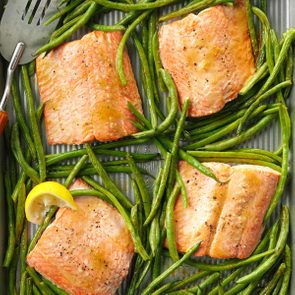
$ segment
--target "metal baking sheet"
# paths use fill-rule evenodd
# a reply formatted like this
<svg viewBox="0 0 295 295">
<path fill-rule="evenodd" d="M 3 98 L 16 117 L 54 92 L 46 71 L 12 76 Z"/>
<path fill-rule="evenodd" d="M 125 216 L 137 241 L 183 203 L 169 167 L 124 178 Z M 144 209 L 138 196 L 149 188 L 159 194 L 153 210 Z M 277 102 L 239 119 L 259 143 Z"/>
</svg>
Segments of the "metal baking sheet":
<svg viewBox="0 0 295 295">
<path fill-rule="evenodd" d="M 295 0 L 268 0 L 268 15 L 272 25 L 276 30 L 279 36 L 289 27 L 295 26 Z M 277 122 L 267 128 L 261 133 L 243 145 L 249 147 L 256 147 L 273 151 L 278 145 L 280 141 L 280 132 Z M 295 161 L 293 152 L 290 161 L 290 180 L 283 200 L 289 205 L 291 214 L 291 227 L 290 244 L 295 252 L 295 204 L 294 200 L 295 190 L 294 172 L 295 166 Z M 0 137 L 0 228 L 0 262 L 4 253 L 5 237 L 4 228 L 4 211 L 5 213 L 4 202 L 3 189 L 1 168 L 5 152 L 2 145 L 2 140 Z M 118 185 L 126 194 L 132 198 L 132 189 L 127 175 L 118 174 L 112 176 L 115 181 Z M 138 57 L 135 53 L 132 46 L 129 46 L 129 53 L 134 71 L 141 94 L 143 95 L 143 90 L 139 78 L 140 67 Z M 103 16 L 97 20 L 104 24 L 112 24 L 118 21 L 124 15 L 120 12 L 116 11 Z M 143 146 L 138 146 L 122 148 L 122 150 L 129 151 L 152 152 L 156 149 L 151 145 L 145 145 Z M 58 145 L 54 146 L 46 146 L 46 153 L 54 153 L 63 152 L 71 149 L 71 146 L 65 146 Z M 295 116 L 295 93 L 294 89 L 288 103 L 293 123 Z M 5 288 L 4 271 L 0 266 L 0 295 L 5 294 Z M 292 281 L 290 289 L 290 294 L 295 295 L 295 259 L 293 255 L 293 266 Z M 159 166 L 159 162 L 151 162 L 144 167 L 150 172 L 155 174 Z M 84 35 L 87 31 L 82 29 L 71 38 L 77 39 Z M 29 235 L 33 235 L 36 226 L 31 226 Z M 44 126 L 42 126 L 43 134 L 43 141 L 46 145 L 46 139 L 44 131 Z M 152 187 L 152 181 L 147 177 L 148 186 Z M 293 128 L 293 149 L 295 142 L 295 132 Z M 178 6 L 174 5 L 165 11 L 167 11 L 174 9 Z M 3 74 L 0 69 L 0 80 L 3 81 Z M 36 97 L 38 97 L 38 92 L 36 87 L 35 89 Z M 124 288 L 122 288 L 120 293 L 123 293 Z M 13 117 L 9 119 L 13 122 Z"/>
</svg>

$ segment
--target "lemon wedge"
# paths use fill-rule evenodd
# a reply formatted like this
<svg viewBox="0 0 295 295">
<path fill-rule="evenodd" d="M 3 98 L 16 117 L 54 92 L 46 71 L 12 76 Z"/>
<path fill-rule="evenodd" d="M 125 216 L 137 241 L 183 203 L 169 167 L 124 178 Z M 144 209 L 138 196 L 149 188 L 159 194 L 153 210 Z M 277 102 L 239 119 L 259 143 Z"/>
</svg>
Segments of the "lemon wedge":
<svg viewBox="0 0 295 295">
<path fill-rule="evenodd" d="M 27 197 L 25 204 L 25 210 L 26 216 L 28 221 L 35 224 L 41 224 L 51 206 L 64 207 L 70 208 L 77 211 L 77 206 L 70 192 L 66 187 L 61 184 L 57 182 L 52 181 L 48 181 L 39 184 L 34 187 L 30 192 Z"/>
</svg>

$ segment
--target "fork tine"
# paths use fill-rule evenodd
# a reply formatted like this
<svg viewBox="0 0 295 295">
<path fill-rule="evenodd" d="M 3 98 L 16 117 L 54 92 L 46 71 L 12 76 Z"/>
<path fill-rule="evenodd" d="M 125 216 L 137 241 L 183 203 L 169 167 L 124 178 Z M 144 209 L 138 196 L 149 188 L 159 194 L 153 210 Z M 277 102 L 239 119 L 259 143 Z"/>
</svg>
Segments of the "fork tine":
<svg viewBox="0 0 295 295">
<path fill-rule="evenodd" d="M 28 10 L 23 20 L 27 23 L 29 22 L 30 18 L 35 7 L 38 1 L 39 0 L 32 0 Z"/>
<path fill-rule="evenodd" d="M 37 25 L 39 21 L 40 24 L 41 22 L 41 21 L 43 17 L 43 11 L 46 15 L 47 6 L 49 5 L 47 3 L 51 1 L 49 0 L 41 0 L 41 1 L 36 12 L 32 22 L 33 25 Z"/>
</svg>

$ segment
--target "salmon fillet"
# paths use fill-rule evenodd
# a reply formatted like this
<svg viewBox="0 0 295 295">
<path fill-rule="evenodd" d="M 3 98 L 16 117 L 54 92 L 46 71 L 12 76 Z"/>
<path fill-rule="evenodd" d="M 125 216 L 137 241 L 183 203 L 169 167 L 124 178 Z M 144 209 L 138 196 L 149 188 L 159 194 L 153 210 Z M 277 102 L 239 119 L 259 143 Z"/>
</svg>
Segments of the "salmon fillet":
<svg viewBox="0 0 295 295">
<path fill-rule="evenodd" d="M 95 295 L 114 294 L 120 285 L 123 279 L 127 276 L 128 270 L 134 251 L 134 247 L 130 234 L 122 217 L 117 210 L 107 203 L 99 198 L 88 196 L 82 196 L 75 199 L 79 209 L 75 212 L 70 209 L 64 208 L 59 209 L 53 222 L 44 232 L 34 249 L 30 252 L 27 258 L 27 263 L 46 278 L 70 294 L 89 295 Z M 89 188 L 82 180 L 77 180 L 71 189 Z"/>
<path fill-rule="evenodd" d="M 198 15 L 190 14 L 182 19 L 162 26 L 159 32 L 159 41 L 160 55 L 163 65 L 171 74 L 177 87 L 179 93 L 180 105 L 182 106 L 186 98 L 190 98 L 190 105 L 188 116 L 193 117 L 197 117 L 206 116 L 220 111 L 226 103 L 236 98 L 247 80 L 254 74 L 255 70 L 254 61 L 251 44 L 248 31 L 246 12 L 243 1 L 239 1 L 234 7 L 218 6 L 212 7 L 202 11 Z"/>
<path fill-rule="evenodd" d="M 224 183 L 219 183 L 201 173 L 193 167 L 182 160 L 179 165 L 179 169 L 187 190 L 188 198 L 188 207 L 184 209 L 183 205 L 181 195 L 177 199 L 174 210 L 176 242 L 178 251 L 185 252 L 197 242 L 202 241 L 201 246 L 194 256 L 210 256 L 214 258 L 238 258 L 242 259 L 250 256 L 259 242 L 263 229 L 263 218 L 276 189 L 280 174 L 270 168 L 252 165 L 239 165 L 231 167 L 230 165 L 221 163 L 202 163 L 207 167 Z"/>
<path fill-rule="evenodd" d="M 142 112 L 141 100 L 138 91 L 127 52 L 124 52 L 123 65 L 128 85 L 122 87 L 117 71 L 115 62 L 118 47 L 123 34 L 119 32 L 105 33 L 100 31 L 96 31 L 85 35 L 82 39 L 66 43 L 53 50 L 46 55 L 42 55 L 37 58 L 36 69 L 39 90 L 42 102 L 45 103 L 44 115 L 48 144 L 80 144 L 94 140 L 103 141 L 116 140 L 134 133 L 138 131 L 130 120 L 135 118 L 128 108 L 128 102 L 132 103 L 138 111 Z"/>
</svg>

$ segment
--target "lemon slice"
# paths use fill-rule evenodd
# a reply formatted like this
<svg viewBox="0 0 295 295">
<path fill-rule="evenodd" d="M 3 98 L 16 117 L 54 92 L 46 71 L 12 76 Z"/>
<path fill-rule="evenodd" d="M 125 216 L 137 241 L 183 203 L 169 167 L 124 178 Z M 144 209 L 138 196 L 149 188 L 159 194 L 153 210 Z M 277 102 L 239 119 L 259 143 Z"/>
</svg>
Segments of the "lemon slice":
<svg viewBox="0 0 295 295">
<path fill-rule="evenodd" d="M 70 208 L 77 211 L 77 206 L 70 192 L 66 187 L 61 184 L 57 182 L 52 181 L 48 181 L 39 184 L 34 187 L 30 192 L 27 197 L 25 204 L 25 211 L 27 219 L 31 222 L 35 224 L 41 224 L 51 206 L 64 207 Z"/>
</svg>

